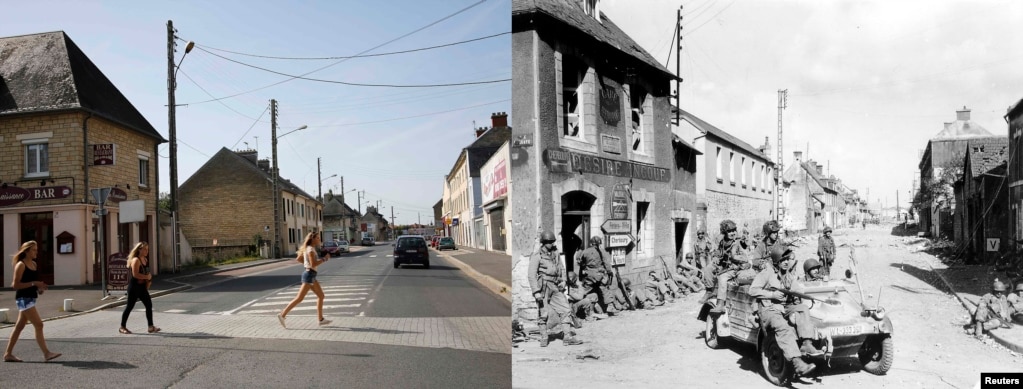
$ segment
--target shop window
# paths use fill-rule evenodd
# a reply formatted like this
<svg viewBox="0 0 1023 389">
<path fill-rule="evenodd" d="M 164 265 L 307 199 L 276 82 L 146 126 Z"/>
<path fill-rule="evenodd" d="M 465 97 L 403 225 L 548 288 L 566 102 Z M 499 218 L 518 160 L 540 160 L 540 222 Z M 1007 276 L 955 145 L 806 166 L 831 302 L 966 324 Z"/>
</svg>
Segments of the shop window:
<svg viewBox="0 0 1023 389">
<path fill-rule="evenodd" d="M 646 220 L 650 202 L 636 202 L 636 245 L 637 253 L 644 253 L 644 247 L 647 243 L 645 239 L 649 238 L 645 232 L 648 221 Z"/>
<path fill-rule="evenodd" d="M 584 117 L 583 108 L 585 104 L 584 86 L 583 82 L 587 69 L 579 60 L 569 55 L 562 55 L 562 95 L 563 135 L 567 137 L 583 139 L 584 131 Z"/>
<path fill-rule="evenodd" d="M 149 187 L 149 161 L 148 157 L 139 156 L 139 178 L 138 185 L 141 187 Z"/>
<path fill-rule="evenodd" d="M 26 157 L 25 161 L 26 171 L 26 177 L 44 177 L 49 176 L 48 142 L 45 142 L 26 144 Z"/>
</svg>

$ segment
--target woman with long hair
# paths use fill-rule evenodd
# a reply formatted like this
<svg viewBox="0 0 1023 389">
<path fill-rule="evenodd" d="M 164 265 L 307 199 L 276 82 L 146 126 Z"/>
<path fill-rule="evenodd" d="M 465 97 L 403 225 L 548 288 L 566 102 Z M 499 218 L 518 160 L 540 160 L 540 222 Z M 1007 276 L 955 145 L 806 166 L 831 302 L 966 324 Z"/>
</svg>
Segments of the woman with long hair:
<svg viewBox="0 0 1023 389">
<path fill-rule="evenodd" d="M 327 261 L 330 257 L 329 253 L 321 258 L 317 258 L 317 252 L 316 248 L 320 243 L 319 232 L 312 232 L 307 235 L 298 251 L 299 256 L 303 259 L 305 270 L 302 274 L 301 279 L 301 287 L 296 297 L 277 316 L 282 327 L 287 328 L 285 322 L 286 315 L 296 306 L 301 303 L 311 289 L 317 296 L 317 306 L 318 322 L 320 326 L 329 324 L 332 321 L 324 319 L 323 312 L 323 305 L 325 296 L 319 283 L 316 279 L 317 272 L 316 269 L 319 265 Z"/>
<path fill-rule="evenodd" d="M 137 301 L 141 300 L 145 308 L 147 323 L 148 321 L 148 332 L 153 334 L 162 330 L 158 327 L 154 326 L 152 310 L 152 302 L 148 290 L 152 280 L 152 276 L 148 264 L 149 245 L 145 242 L 138 242 L 129 254 L 128 266 L 131 274 L 127 288 L 127 303 L 123 312 L 120 325 L 119 332 L 123 334 L 131 334 L 132 332 L 126 328 L 127 321 L 131 312 L 134 308 Z"/>
<path fill-rule="evenodd" d="M 43 322 L 35 306 L 39 294 L 43 294 L 49 287 L 39 279 L 38 266 L 35 260 L 38 254 L 37 241 L 28 241 L 22 244 L 19 252 L 12 256 L 13 274 L 12 287 L 15 291 L 16 304 L 19 310 L 17 322 L 8 342 L 3 358 L 3 362 L 23 362 L 12 354 L 18 339 L 27 322 L 31 322 L 34 327 L 36 340 L 44 356 L 45 361 L 49 361 L 62 355 L 52 352 L 47 347 L 43 332 Z"/>
</svg>

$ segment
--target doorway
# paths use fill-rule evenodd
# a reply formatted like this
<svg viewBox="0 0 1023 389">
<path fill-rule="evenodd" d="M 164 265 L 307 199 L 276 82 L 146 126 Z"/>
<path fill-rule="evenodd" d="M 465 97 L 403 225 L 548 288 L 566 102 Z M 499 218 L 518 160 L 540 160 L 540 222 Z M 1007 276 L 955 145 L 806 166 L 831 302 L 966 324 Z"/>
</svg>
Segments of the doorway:
<svg viewBox="0 0 1023 389">
<path fill-rule="evenodd" d="M 562 209 L 561 234 L 563 245 L 562 251 L 565 255 L 566 271 L 575 271 L 575 256 L 589 245 L 590 231 L 591 227 L 590 210 L 597 197 L 586 192 L 580 191 L 573 191 L 562 195 Z"/>
<path fill-rule="evenodd" d="M 506 249 L 506 240 L 504 224 L 504 212 L 503 208 L 496 208 L 490 211 L 491 242 L 493 251 L 504 252 Z"/>
<path fill-rule="evenodd" d="M 677 267 L 681 258 L 680 259 L 680 255 L 683 251 L 685 246 L 685 236 L 689 223 L 688 219 L 682 219 L 675 221 L 674 225 L 675 241 L 675 260 L 674 265 Z M 673 271 L 676 269 L 671 269 L 669 270 Z"/>
<path fill-rule="evenodd" d="M 26 242 L 32 240 L 37 242 L 38 251 L 36 260 L 40 281 L 44 282 L 48 285 L 54 285 L 54 272 L 53 229 L 53 216 L 52 212 L 42 212 L 40 213 L 29 213 L 21 214 L 21 242 Z"/>
</svg>

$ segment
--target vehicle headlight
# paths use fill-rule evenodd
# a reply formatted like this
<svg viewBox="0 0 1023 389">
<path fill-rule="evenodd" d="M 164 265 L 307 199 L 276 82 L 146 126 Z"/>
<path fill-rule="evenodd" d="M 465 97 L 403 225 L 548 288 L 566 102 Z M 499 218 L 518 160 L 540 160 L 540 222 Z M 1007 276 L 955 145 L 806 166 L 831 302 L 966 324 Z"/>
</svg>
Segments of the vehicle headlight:
<svg viewBox="0 0 1023 389">
<path fill-rule="evenodd" d="M 876 320 L 880 321 L 884 319 L 885 315 L 885 311 L 883 308 L 879 307 L 874 311 L 872 313 L 872 317 Z"/>
</svg>

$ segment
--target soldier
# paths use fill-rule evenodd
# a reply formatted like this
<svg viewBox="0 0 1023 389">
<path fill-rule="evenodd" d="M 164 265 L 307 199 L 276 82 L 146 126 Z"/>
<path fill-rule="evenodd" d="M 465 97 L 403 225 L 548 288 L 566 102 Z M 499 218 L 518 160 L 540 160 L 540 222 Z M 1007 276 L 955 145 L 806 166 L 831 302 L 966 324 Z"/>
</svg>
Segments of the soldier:
<svg viewBox="0 0 1023 389">
<path fill-rule="evenodd" d="M 823 268 L 823 274 L 830 276 L 830 270 L 835 258 L 836 252 L 835 244 L 833 239 L 831 236 L 832 231 L 831 227 L 825 227 L 823 234 L 818 241 L 818 255 Z"/>
<path fill-rule="evenodd" d="M 705 289 L 705 287 L 701 281 L 699 274 L 701 273 L 694 264 L 694 257 L 692 253 L 687 253 L 683 260 L 679 261 L 676 272 L 671 275 L 674 280 L 680 287 L 682 291 L 698 292 Z"/>
<path fill-rule="evenodd" d="M 794 326 L 800 346 L 800 351 L 807 355 L 816 356 L 823 355 L 823 351 L 815 348 L 812 342 L 817 336 L 816 328 L 809 315 L 808 308 L 799 297 L 788 295 L 783 303 L 786 319 Z M 779 269 L 782 285 L 788 290 L 803 289 L 803 281 L 799 279 L 794 270 L 797 262 L 794 257 L 794 251 L 780 246 L 772 250 L 772 263 L 774 255 L 782 255 L 782 265 Z M 813 263 L 807 261 L 804 266 L 804 270 Z M 810 258 L 808 261 L 818 262 Z M 819 262 L 816 267 L 820 267 Z"/>
<path fill-rule="evenodd" d="M 583 318 L 590 319 L 594 318 L 601 319 L 606 318 L 606 315 L 593 313 L 594 299 L 590 299 L 596 296 L 592 294 L 587 294 L 586 290 L 579 284 L 575 271 L 569 271 L 567 276 L 568 298 L 571 308 L 572 322 L 574 327 L 578 328 L 582 327 L 578 319 Z"/>
<path fill-rule="evenodd" d="M 804 271 L 804 281 L 809 282 L 818 282 L 824 280 L 820 273 L 821 267 L 820 262 L 812 258 L 808 258 L 810 259 L 805 260 L 803 265 Z"/>
<path fill-rule="evenodd" d="M 580 256 L 580 265 L 582 277 L 582 285 L 586 293 L 595 293 L 598 298 L 596 302 L 606 311 L 615 311 L 614 305 L 609 304 L 610 288 L 613 278 L 613 269 L 610 263 L 603 258 L 603 251 L 599 249 L 603 239 L 598 234 L 590 238 L 590 246 L 584 250 Z"/>
<path fill-rule="evenodd" d="M 1023 280 L 1022 282 L 1017 283 L 1014 294 L 1010 294 L 1007 300 L 1010 306 L 1012 313 L 1011 315 L 1014 321 L 1019 324 L 1023 324 Z"/>
<path fill-rule="evenodd" d="M 802 354 L 796 342 L 797 338 L 795 331 L 790 323 L 785 319 L 783 303 L 787 296 L 779 291 L 783 286 L 779 272 L 792 266 L 791 262 L 793 258 L 785 256 L 781 248 L 775 248 L 772 252 L 772 266 L 766 266 L 757 275 L 749 287 L 749 295 L 756 299 L 760 320 L 765 329 L 773 335 L 784 357 L 791 361 L 797 375 L 805 375 L 815 369 L 815 365 L 806 363 L 802 358 Z"/>
<path fill-rule="evenodd" d="M 1011 312 L 1007 299 L 1008 289 L 1004 283 L 997 279 L 993 282 L 992 292 L 982 296 L 974 315 L 974 336 L 981 338 L 984 330 L 991 330 L 997 328 L 1011 328 L 1009 317 Z"/>
<path fill-rule="evenodd" d="M 784 243 L 779 238 L 780 224 L 775 220 L 769 220 L 763 225 L 762 229 L 763 235 L 762 242 L 756 246 L 752 259 L 753 268 L 758 271 L 763 269 L 766 265 L 770 263 L 770 253 L 774 247 L 783 247 Z"/>
<path fill-rule="evenodd" d="M 663 304 L 663 302 L 669 302 L 673 303 L 675 298 L 674 293 L 675 293 L 666 283 L 666 281 L 660 279 L 656 271 L 651 270 L 648 274 L 648 278 L 645 283 L 645 288 L 648 295 L 649 295 Z"/>
<path fill-rule="evenodd" d="M 564 325 L 569 322 L 570 307 L 565 294 L 566 287 L 564 283 L 564 268 L 559 258 L 558 251 L 555 245 L 556 239 L 553 233 L 545 231 L 540 236 L 541 248 L 530 256 L 529 266 L 527 276 L 533 296 L 539 307 L 541 322 L 546 321 L 545 325 L 540 325 L 541 333 L 541 347 L 547 347 L 551 334 L 563 333 L 563 344 L 568 345 L 577 345 L 583 343 L 573 337 L 570 331 L 564 331 Z"/>
<path fill-rule="evenodd" d="M 700 229 L 697 234 L 697 240 L 694 244 L 693 252 L 695 253 L 696 259 L 695 264 L 697 268 L 705 273 L 710 273 L 709 266 L 710 268 L 710 255 L 713 249 L 713 246 L 710 240 L 706 235 L 705 229 Z"/>
<path fill-rule="evenodd" d="M 752 250 L 753 243 L 749 234 L 748 223 L 744 222 L 741 236 L 740 236 L 739 240 L 742 250 L 747 251 Z"/>
<path fill-rule="evenodd" d="M 723 236 L 718 245 L 718 249 L 716 253 L 718 257 L 714 266 L 717 274 L 716 281 L 717 299 L 713 304 L 712 312 L 717 313 L 723 313 L 727 292 L 727 283 L 738 276 L 740 270 L 746 269 L 750 269 L 750 264 L 741 257 L 741 247 L 736 238 L 736 224 L 730 220 L 723 220 L 720 225 L 720 230 Z"/>
</svg>

